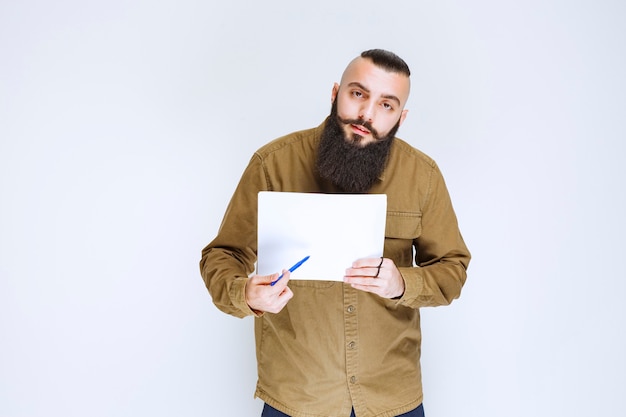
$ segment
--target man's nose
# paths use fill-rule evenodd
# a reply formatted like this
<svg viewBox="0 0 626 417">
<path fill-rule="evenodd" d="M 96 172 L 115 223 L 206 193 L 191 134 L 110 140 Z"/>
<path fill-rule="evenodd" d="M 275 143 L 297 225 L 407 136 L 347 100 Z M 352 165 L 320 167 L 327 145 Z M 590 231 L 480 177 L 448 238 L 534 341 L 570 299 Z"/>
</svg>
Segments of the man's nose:
<svg viewBox="0 0 626 417">
<path fill-rule="evenodd" d="M 367 101 L 369 102 L 363 103 L 363 104 L 360 110 L 359 117 L 361 119 L 367 122 L 372 122 L 372 120 L 374 116 L 375 109 L 374 107 L 374 103 Z"/>
</svg>

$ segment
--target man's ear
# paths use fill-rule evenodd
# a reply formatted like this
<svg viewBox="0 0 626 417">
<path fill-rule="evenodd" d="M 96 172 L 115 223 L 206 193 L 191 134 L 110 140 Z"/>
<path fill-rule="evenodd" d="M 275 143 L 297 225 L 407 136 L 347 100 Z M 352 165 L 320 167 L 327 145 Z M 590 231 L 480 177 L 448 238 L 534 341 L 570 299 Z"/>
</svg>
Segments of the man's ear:
<svg viewBox="0 0 626 417">
<path fill-rule="evenodd" d="M 334 103 L 335 100 L 337 96 L 339 89 L 339 84 L 335 82 L 332 89 L 331 96 L 331 104 Z"/>
<path fill-rule="evenodd" d="M 408 109 L 404 109 L 401 114 L 400 120 L 399 121 L 399 125 L 403 125 L 402 124 L 406 118 L 407 115 L 409 110 Z"/>
</svg>

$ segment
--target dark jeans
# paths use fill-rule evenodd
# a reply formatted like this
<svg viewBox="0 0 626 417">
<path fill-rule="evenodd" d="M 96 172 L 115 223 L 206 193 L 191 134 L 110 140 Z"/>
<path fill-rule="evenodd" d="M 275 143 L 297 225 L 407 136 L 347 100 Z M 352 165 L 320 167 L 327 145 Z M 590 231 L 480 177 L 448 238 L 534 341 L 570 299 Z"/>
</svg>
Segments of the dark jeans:
<svg viewBox="0 0 626 417">
<path fill-rule="evenodd" d="M 267 404 L 265 404 L 263 410 L 261 417 L 289 417 L 288 415 L 281 412 L 275 409 Z M 413 410 L 396 417 L 424 417 L 423 405 L 420 405 L 419 407 Z M 353 409 L 350 417 L 355 417 L 354 411 Z"/>
</svg>

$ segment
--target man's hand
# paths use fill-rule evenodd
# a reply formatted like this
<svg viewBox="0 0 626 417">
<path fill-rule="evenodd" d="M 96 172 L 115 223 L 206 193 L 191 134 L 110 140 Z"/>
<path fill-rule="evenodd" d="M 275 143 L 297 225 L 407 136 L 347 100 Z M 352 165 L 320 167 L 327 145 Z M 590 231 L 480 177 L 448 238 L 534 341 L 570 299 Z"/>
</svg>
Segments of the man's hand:
<svg viewBox="0 0 626 417">
<path fill-rule="evenodd" d="M 397 298 L 404 294 L 405 287 L 403 278 L 392 259 L 385 258 L 364 258 L 354 262 L 351 268 L 347 269 L 344 278 L 344 282 L 351 285 L 353 288 L 369 292 L 374 293 L 384 298 Z"/>
<path fill-rule="evenodd" d="M 252 310 L 259 312 L 279 313 L 293 296 L 293 293 L 287 285 L 290 277 L 290 272 L 287 270 L 283 270 L 283 277 L 273 286 L 270 284 L 278 278 L 279 274 L 275 274 L 266 276 L 255 275 L 248 279 L 245 289 L 245 295 L 246 301 Z"/>
</svg>

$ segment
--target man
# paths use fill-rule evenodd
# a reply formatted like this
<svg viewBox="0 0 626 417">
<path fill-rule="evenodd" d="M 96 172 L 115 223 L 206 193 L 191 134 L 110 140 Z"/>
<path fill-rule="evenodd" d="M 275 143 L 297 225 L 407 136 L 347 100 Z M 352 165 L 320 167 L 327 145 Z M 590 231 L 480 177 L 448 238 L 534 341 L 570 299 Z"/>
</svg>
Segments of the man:
<svg viewBox="0 0 626 417">
<path fill-rule="evenodd" d="M 217 236 L 202 252 L 201 273 L 216 306 L 224 312 L 239 317 L 254 315 L 258 370 L 258 381 L 255 395 L 266 402 L 262 416 L 322 417 L 423 416 L 420 359 L 420 307 L 446 305 L 459 296 L 465 280 L 470 255 L 463 241 L 443 178 L 434 161 L 394 135 L 408 114 L 404 108 L 410 91 L 410 71 L 405 62 L 393 53 L 382 50 L 364 51 L 347 66 L 340 83 L 332 86 L 332 113 L 319 127 L 294 133 L 270 142 L 255 153 L 244 173 L 229 205 Z M 256 258 L 257 195 L 259 191 L 386 194 L 388 207 L 383 258 L 354 260 L 347 268 L 343 282 L 289 280 L 289 271 L 274 285 L 279 273 L 268 276 L 253 275 Z"/>
</svg>

